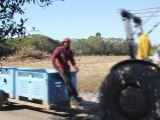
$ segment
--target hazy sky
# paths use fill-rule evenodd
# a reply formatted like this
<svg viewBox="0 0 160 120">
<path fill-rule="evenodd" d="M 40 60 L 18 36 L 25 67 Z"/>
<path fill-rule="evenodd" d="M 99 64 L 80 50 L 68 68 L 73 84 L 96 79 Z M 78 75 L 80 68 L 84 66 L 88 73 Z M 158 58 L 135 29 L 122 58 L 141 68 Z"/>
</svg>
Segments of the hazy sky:
<svg viewBox="0 0 160 120">
<path fill-rule="evenodd" d="M 103 35 L 101 36 L 107 38 L 111 37 L 122 38 L 126 39 L 123 23 L 120 14 L 118 13 L 118 9 L 123 9 L 132 10 L 139 9 L 152 8 L 159 7 L 160 5 L 160 1 L 158 0 L 66 0 L 63 2 L 56 2 L 52 5 L 46 8 L 41 8 L 37 5 L 33 5 L 29 4 L 23 8 L 26 8 L 26 13 L 23 18 L 28 18 L 28 20 L 26 24 L 26 26 L 28 30 L 35 26 L 39 31 L 40 32 L 35 32 L 31 34 L 40 34 L 48 36 L 54 39 L 62 40 L 64 37 L 77 38 L 88 38 L 88 37 L 96 34 L 96 32 L 99 32 Z M 160 19 L 160 17 L 153 17 L 146 22 L 143 27 L 144 31 L 144 32 L 148 32 Z M 160 43 L 160 27 L 157 27 L 154 31 L 154 32 L 150 34 L 151 44 Z M 149 14 L 138 14 L 136 15 L 140 17 L 142 16 L 149 16 L 153 13 Z M 144 21 L 149 18 L 143 17 L 142 20 Z M 151 9 L 150 11 L 155 11 L 155 9 Z M 160 13 L 155 14 L 160 16 Z M 146 11 L 142 11 L 140 12 L 144 12 Z M 135 29 L 132 30 L 135 31 Z M 136 40 L 136 35 L 135 38 Z"/>
</svg>

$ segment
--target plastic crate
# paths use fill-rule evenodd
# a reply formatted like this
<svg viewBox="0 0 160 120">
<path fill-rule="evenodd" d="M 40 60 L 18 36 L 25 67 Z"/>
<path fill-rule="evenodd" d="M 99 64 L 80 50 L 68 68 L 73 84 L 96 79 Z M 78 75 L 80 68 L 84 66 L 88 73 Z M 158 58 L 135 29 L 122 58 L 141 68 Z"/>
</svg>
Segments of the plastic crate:
<svg viewBox="0 0 160 120">
<path fill-rule="evenodd" d="M 65 85 L 62 80 L 62 79 L 58 73 L 56 71 L 55 73 L 51 72 L 48 71 L 49 75 L 48 73 L 49 81 L 49 90 L 48 88 L 49 92 L 49 97 L 50 103 L 56 103 L 64 101 L 71 99 L 70 98 L 68 94 L 68 92 Z M 72 72 L 70 73 L 71 75 L 71 79 L 74 86 L 77 87 L 76 84 L 77 84 L 76 81 L 77 83 L 76 78 L 76 72 Z"/>
<path fill-rule="evenodd" d="M 20 68 L 22 69 L 18 69 L 16 73 L 16 99 L 20 100 L 23 99 L 31 101 L 40 102 L 41 104 L 48 105 L 62 102 L 70 99 L 68 95 L 68 93 L 64 83 L 62 82 L 61 78 L 56 70 L 50 69 L 24 69 Z M 75 86 L 76 86 L 76 72 L 71 72 L 72 80 Z"/>
<path fill-rule="evenodd" d="M 0 90 L 4 91 L 7 95 L 7 97 L 11 98 L 15 98 L 15 71 L 18 69 L 16 68 L 2 67 L 4 68 L 0 68 Z"/>
</svg>

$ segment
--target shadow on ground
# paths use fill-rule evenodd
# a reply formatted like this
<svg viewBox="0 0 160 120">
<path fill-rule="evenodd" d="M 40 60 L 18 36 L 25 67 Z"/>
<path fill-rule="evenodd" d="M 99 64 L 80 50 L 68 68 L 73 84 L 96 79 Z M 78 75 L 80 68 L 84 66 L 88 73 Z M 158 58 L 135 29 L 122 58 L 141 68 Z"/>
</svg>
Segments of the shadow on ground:
<svg viewBox="0 0 160 120">
<path fill-rule="evenodd" d="M 99 104 L 97 103 L 92 102 L 88 101 L 84 101 L 77 104 L 74 103 L 70 106 L 72 107 L 66 107 L 62 106 L 58 107 L 58 106 L 53 109 L 49 110 L 41 109 L 33 107 L 23 105 L 19 104 L 15 104 L 11 103 L 5 104 L 0 110 L 1 111 L 10 111 L 26 109 L 33 110 L 38 112 L 42 112 L 47 114 L 51 114 L 62 117 L 63 118 L 65 119 L 63 120 L 99 120 L 100 116 L 101 116 L 99 108 Z M 54 120 L 54 117 L 53 118 Z"/>
</svg>

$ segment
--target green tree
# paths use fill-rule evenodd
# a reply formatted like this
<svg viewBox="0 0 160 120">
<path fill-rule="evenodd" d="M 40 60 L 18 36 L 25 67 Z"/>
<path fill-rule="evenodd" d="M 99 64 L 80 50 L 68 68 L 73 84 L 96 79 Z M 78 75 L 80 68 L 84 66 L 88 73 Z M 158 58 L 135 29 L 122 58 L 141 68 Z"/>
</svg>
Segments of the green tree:
<svg viewBox="0 0 160 120">
<path fill-rule="evenodd" d="M 45 7 L 49 5 L 58 0 L 4 0 L 0 0 L 0 40 L 1 40 L 6 37 L 12 37 L 16 35 L 21 36 L 25 35 L 26 29 L 24 26 L 24 25 L 27 20 L 28 19 L 21 18 L 18 24 L 17 22 L 16 22 L 14 18 L 15 14 L 24 15 L 25 11 L 23 9 L 24 4 L 32 4 L 30 3 L 36 4 L 38 3 L 40 7 Z M 63 1 L 65 0 L 60 0 L 59 1 Z"/>
<path fill-rule="evenodd" d="M 95 36 L 97 37 L 101 37 L 101 33 L 97 32 Z"/>
<path fill-rule="evenodd" d="M 86 39 L 79 39 L 72 41 L 72 42 L 71 46 L 76 55 L 90 55 L 91 53 L 91 48 L 88 44 Z"/>
<path fill-rule="evenodd" d="M 96 55 L 103 55 L 104 47 L 104 42 L 102 37 L 101 36 L 97 36 L 93 37 L 95 36 L 90 36 L 87 41 L 88 41 L 88 45 L 89 45 L 91 49 L 93 54 Z"/>
<path fill-rule="evenodd" d="M 74 40 L 72 43 L 72 47 L 75 52 L 76 55 L 127 55 L 129 54 L 128 45 L 127 41 L 121 38 L 103 38 L 99 36 L 91 36 L 87 39 L 82 39 Z"/>
</svg>

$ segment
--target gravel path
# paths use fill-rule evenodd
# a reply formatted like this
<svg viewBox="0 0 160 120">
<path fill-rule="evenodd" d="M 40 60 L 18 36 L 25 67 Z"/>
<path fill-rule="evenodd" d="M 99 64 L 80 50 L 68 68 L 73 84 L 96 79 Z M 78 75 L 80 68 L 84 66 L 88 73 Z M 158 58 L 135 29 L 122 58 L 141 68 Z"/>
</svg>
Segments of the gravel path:
<svg viewBox="0 0 160 120">
<path fill-rule="evenodd" d="M 83 98 L 84 101 L 88 101 L 98 103 L 99 102 L 98 97 L 99 97 L 99 93 L 87 92 L 79 91 L 79 96 Z"/>
</svg>

